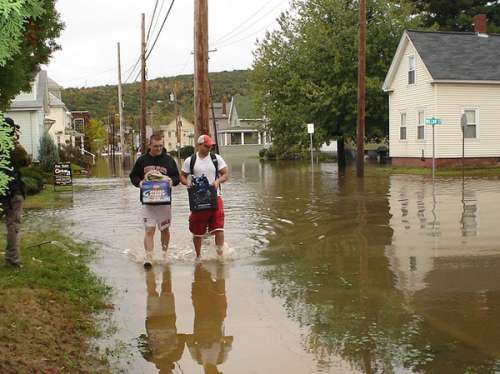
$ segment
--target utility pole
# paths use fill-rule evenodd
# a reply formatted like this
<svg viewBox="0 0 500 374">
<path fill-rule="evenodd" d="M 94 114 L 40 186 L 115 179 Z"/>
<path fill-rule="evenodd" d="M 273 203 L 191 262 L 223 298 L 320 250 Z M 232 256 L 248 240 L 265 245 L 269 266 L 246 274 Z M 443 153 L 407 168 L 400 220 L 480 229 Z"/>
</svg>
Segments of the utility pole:
<svg viewBox="0 0 500 374">
<path fill-rule="evenodd" d="M 358 72 L 358 110 L 357 133 L 357 177 L 364 177 L 364 152 L 365 130 L 366 101 L 366 0 L 359 0 L 359 46 L 358 65 L 359 63 Z"/>
<path fill-rule="evenodd" d="M 119 124 L 120 142 L 120 146 L 122 153 L 122 160 L 124 164 L 125 162 L 126 145 L 124 131 L 123 106 L 122 82 L 121 77 L 121 65 L 120 48 L 120 44 L 118 41 L 117 45 L 118 59 L 118 95 L 119 117 Z"/>
<path fill-rule="evenodd" d="M 180 150 L 182 145 L 181 128 L 182 124 L 181 120 L 179 107 L 178 102 L 178 86 L 177 81 L 175 81 L 174 86 L 174 102 L 176 117 L 176 140 L 177 144 L 176 144 L 179 162 L 180 162 Z"/>
<path fill-rule="evenodd" d="M 209 79 L 209 82 L 210 103 L 211 110 L 213 123 L 214 137 L 216 141 L 215 148 L 215 152 L 220 155 L 219 143 L 218 136 L 217 123 L 215 115 L 214 104 L 214 98 L 213 94 L 211 81 Z"/>
<path fill-rule="evenodd" d="M 144 12 L 141 16 L 141 80 L 141 85 L 140 104 L 141 108 L 140 113 L 140 124 L 141 142 L 142 148 L 141 153 L 145 154 L 147 149 L 146 128 L 146 64 L 146 51 L 145 28 L 145 16 Z"/>
<path fill-rule="evenodd" d="M 195 135 L 197 137 L 202 134 L 209 134 L 209 93 L 208 70 L 208 0 L 195 0 L 194 18 L 194 63 L 195 67 L 194 78 L 194 91 Z"/>
</svg>

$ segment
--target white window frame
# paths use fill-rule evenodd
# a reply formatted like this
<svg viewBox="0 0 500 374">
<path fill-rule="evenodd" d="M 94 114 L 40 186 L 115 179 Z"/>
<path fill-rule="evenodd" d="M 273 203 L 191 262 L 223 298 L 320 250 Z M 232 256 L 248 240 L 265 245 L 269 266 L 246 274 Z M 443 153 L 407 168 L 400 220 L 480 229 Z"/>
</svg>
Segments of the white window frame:
<svg viewBox="0 0 500 374">
<path fill-rule="evenodd" d="M 474 111 L 475 113 L 475 117 L 476 123 L 474 124 L 476 128 L 475 135 L 477 136 L 473 137 L 465 137 L 466 141 L 469 140 L 479 140 L 480 134 L 479 130 L 480 128 L 480 112 L 478 107 L 466 107 L 462 109 L 462 114 L 466 114 L 466 112 Z"/>
<path fill-rule="evenodd" d="M 416 58 L 414 54 L 410 55 L 408 55 L 408 69 L 407 80 L 407 84 L 411 86 L 416 84 Z M 413 71 L 413 82 L 410 82 L 410 73 L 412 73 Z M 413 61 L 413 68 L 412 70 L 411 61 Z"/>
<path fill-rule="evenodd" d="M 424 141 L 425 139 L 425 110 L 423 109 L 419 109 L 417 110 L 416 123 L 417 123 L 416 130 L 416 137 L 418 141 Z M 424 137 L 419 137 L 419 129 L 422 128 L 423 136 Z M 420 118 L 420 114 L 422 113 L 422 118 Z"/>
<path fill-rule="evenodd" d="M 85 122 L 84 118 L 74 118 L 73 121 L 73 130 L 78 131 L 77 128 L 80 128 L 83 132 L 85 129 Z"/>
<path fill-rule="evenodd" d="M 400 112 L 399 121 L 399 140 L 402 141 L 407 141 L 408 139 L 408 132 L 407 119 L 408 121 L 407 113 L 406 111 L 402 111 Z M 405 128 L 405 136 L 403 139 L 402 136 L 402 128 Z M 404 126 L 403 123 L 403 115 L 404 117 Z"/>
</svg>

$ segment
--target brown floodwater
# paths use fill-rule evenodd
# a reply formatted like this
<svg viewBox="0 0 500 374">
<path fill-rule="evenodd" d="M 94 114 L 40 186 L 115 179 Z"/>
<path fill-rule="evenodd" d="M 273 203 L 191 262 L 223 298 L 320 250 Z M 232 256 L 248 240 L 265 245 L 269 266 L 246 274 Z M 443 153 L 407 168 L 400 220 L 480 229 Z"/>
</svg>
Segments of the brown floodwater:
<svg viewBox="0 0 500 374">
<path fill-rule="evenodd" d="M 335 164 L 261 163 L 256 160 L 230 160 L 231 180 L 223 186 L 226 215 L 226 240 L 230 256 L 224 261 L 213 261 L 208 254 L 203 262 L 195 263 L 187 221 L 188 214 L 187 193 L 183 187 L 175 188 L 171 248 L 166 262 L 158 260 L 152 271 L 146 272 L 141 265 L 143 231 L 137 190 L 124 178 L 92 178 L 78 180 L 72 208 L 52 212 L 30 212 L 32 218 L 55 215 L 73 223 L 71 229 L 78 238 L 98 242 L 99 254 L 93 269 L 114 288 L 113 301 L 117 308 L 112 317 L 116 332 L 99 343 L 109 347 L 122 347 L 113 356 L 118 368 L 130 373 L 409 373 L 500 373 L 500 233 L 499 224 L 500 178 L 437 178 L 434 183 L 428 176 L 387 175 L 370 168 L 363 182 L 350 171 L 340 177 Z"/>
</svg>

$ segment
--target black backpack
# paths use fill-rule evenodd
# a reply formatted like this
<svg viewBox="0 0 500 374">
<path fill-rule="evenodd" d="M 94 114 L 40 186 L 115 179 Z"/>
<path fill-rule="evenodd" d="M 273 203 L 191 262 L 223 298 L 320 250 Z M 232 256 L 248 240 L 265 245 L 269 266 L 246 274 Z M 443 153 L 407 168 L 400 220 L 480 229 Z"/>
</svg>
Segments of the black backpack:
<svg viewBox="0 0 500 374">
<path fill-rule="evenodd" d="M 188 193 L 190 209 L 192 211 L 213 210 L 217 209 L 217 190 L 212 185 L 207 189 L 198 190 L 195 186 L 188 188 Z M 218 171 L 218 162 L 215 154 L 211 153 L 210 154 L 211 159 L 215 167 L 215 178 L 217 179 L 219 174 Z M 197 156 L 193 154 L 190 161 L 190 172 L 193 177 L 194 174 L 194 168 Z"/>
</svg>

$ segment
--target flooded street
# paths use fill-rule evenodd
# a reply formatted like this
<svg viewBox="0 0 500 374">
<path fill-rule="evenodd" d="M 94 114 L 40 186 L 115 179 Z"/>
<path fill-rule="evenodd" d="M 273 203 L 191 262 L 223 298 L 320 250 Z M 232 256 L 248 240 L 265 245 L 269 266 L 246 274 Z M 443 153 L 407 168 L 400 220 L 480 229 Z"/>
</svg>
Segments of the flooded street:
<svg viewBox="0 0 500 374">
<path fill-rule="evenodd" d="M 104 344 L 111 347 L 123 346 L 116 354 L 119 367 L 128 373 L 295 373 L 500 373 L 500 233 L 498 227 L 500 192 L 500 178 L 438 178 L 434 184 L 429 176 L 387 175 L 368 169 L 368 177 L 361 182 L 352 171 L 339 178 L 336 164 L 326 163 L 315 165 L 295 163 L 262 163 L 257 160 L 230 160 L 230 181 L 223 186 L 226 217 L 226 239 L 231 255 L 223 262 L 207 259 L 197 264 L 187 223 L 189 211 L 186 190 L 182 186 L 174 189 L 171 245 L 166 263 L 159 260 L 153 271 L 147 272 L 142 268 L 143 232 L 138 191 L 125 176 L 116 178 L 91 178 L 78 180 L 72 208 L 50 212 L 32 211 L 27 213 L 29 222 L 48 225 L 52 215 L 72 224 L 68 228 L 80 238 L 98 243 L 98 256 L 93 269 L 115 290 L 112 302 L 116 307 L 112 320 L 118 330 Z M 161 248 L 157 234 L 156 250 Z"/>
</svg>

